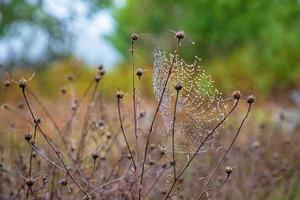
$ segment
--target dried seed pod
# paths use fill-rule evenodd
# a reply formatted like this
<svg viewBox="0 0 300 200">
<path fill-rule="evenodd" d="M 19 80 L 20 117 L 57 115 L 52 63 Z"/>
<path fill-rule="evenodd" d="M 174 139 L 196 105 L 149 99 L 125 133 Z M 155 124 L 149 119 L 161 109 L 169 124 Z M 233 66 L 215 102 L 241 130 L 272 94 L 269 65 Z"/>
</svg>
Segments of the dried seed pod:
<svg viewBox="0 0 300 200">
<path fill-rule="evenodd" d="M 233 92 L 232 97 L 234 100 L 239 100 L 241 98 L 241 94 L 239 90 L 237 90 Z"/>
<path fill-rule="evenodd" d="M 225 169 L 225 173 L 226 172 L 228 176 L 232 173 L 232 167 L 227 166 Z"/>
<path fill-rule="evenodd" d="M 18 86 L 19 84 L 19 87 L 23 89 L 27 87 L 27 80 L 23 78 L 22 77 L 19 81 Z"/>
<path fill-rule="evenodd" d="M 9 109 L 9 108 L 8 104 L 4 103 L 1 107 L 3 109 Z"/>
<path fill-rule="evenodd" d="M 100 156 L 96 153 L 92 153 L 92 158 L 95 160 Z"/>
<path fill-rule="evenodd" d="M 116 96 L 118 99 L 122 99 L 124 95 L 122 91 L 117 91 Z"/>
<path fill-rule="evenodd" d="M 68 184 L 67 179 L 63 179 L 60 181 L 60 185 L 66 187 Z"/>
<path fill-rule="evenodd" d="M 38 116 L 36 116 L 34 120 L 35 125 L 36 124 L 40 124 L 41 122 L 41 118 Z"/>
<path fill-rule="evenodd" d="M 136 75 L 140 78 L 143 74 L 143 69 L 142 68 L 138 68 L 136 72 Z"/>
<path fill-rule="evenodd" d="M 65 87 L 63 87 L 62 89 L 61 87 L 61 92 L 62 94 L 66 94 L 67 91 Z"/>
<path fill-rule="evenodd" d="M 182 39 L 186 36 L 185 35 L 183 31 L 179 31 L 175 33 L 177 34 L 175 35 L 177 39 L 181 40 Z"/>
<path fill-rule="evenodd" d="M 248 95 L 247 101 L 250 105 L 251 104 L 255 102 L 255 96 L 254 95 L 250 95 L 249 97 Z"/>
<path fill-rule="evenodd" d="M 6 88 L 10 86 L 11 84 L 10 80 L 5 80 L 4 83 L 4 85 Z"/>
<path fill-rule="evenodd" d="M 29 187 L 32 187 L 34 184 L 34 179 L 30 177 L 25 180 L 25 184 Z"/>
<path fill-rule="evenodd" d="M 138 35 L 135 33 L 134 32 L 131 36 L 131 40 L 133 41 L 137 41 L 138 39 Z"/>
<path fill-rule="evenodd" d="M 68 74 L 70 75 L 67 75 L 67 80 L 71 82 L 72 81 L 74 80 L 74 76 L 72 74 Z"/>
<path fill-rule="evenodd" d="M 98 66 L 98 70 L 103 70 L 104 69 L 103 64 L 101 64 Z"/>
<path fill-rule="evenodd" d="M 100 72 L 100 75 L 103 76 L 104 76 L 106 72 L 103 68 Z"/>
<path fill-rule="evenodd" d="M 178 91 L 180 91 L 183 87 L 182 83 L 180 82 L 179 82 L 175 85 L 175 89 Z"/>
<path fill-rule="evenodd" d="M 32 134 L 31 133 L 27 133 L 24 135 L 24 139 L 28 142 L 32 139 Z"/>
<path fill-rule="evenodd" d="M 95 79 L 94 77 L 95 82 L 99 82 L 101 79 L 101 75 L 97 74 L 96 73 Z"/>
</svg>

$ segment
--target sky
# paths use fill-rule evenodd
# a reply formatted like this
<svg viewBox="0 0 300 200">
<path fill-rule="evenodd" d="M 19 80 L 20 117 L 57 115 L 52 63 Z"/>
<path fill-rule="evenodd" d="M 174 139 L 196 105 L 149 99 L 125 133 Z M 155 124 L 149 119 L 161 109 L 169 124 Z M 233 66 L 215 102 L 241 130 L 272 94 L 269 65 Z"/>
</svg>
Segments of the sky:
<svg viewBox="0 0 300 200">
<path fill-rule="evenodd" d="M 111 44 L 105 39 L 105 35 L 112 33 L 114 31 L 115 23 L 110 10 L 106 9 L 94 13 L 91 17 L 87 17 L 88 7 L 84 0 L 45 0 L 42 8 L 49 14 L 62 19 L 67 18 L 70 14 L 76 16 L 75 20 L 71 20 L 71 23 L 69 23 L 67 29 L 73 33 L 74 41 L 72 45 L 72 53 L 78 58 L 83 61 L 89 66 L 96 66 L 101 63 L 105 65 L 108 69 L 120 61 L 121 57 Z M 3 63 L 9 56 L 13 56 L 17 59 L 19 55 L 26 53 L 29 58 L 38 58 L 45 47 L 47 43 L 47 39 L 42 30 L 38 30 L 33 27 L 28 27 L 28 25 L 18 24 L 18 33 L 15 37 L 5 38 L 0 41 L 0 59 Z M 26 48 L 27 46 L 24 42 L 24 38 L 32 36 L 34 34 L 33 49 L 32 47 L 29 52 Z M 116 0 L 115 3 L 118 7 L 122 6 L 125 2 L 125 0 Z M 27 0 L 33 4 L 36 0 Z"/>
</svg>

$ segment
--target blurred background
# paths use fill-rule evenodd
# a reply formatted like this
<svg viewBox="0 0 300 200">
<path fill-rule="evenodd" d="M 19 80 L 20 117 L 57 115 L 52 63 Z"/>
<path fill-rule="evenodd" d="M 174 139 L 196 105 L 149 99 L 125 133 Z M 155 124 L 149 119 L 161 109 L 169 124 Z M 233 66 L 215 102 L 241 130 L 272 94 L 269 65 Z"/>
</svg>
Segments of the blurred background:
<svg viewBox="0 0 300 200">
<path fill-rule="evenodd" d="M 201 58 L 201 63 L 225 98 L 231 95 L 232 91 L 239 90 L 244 96 L 254 93 L 256 97 L 255 106 L 244 128 L 241 139 L 237 143 L 232 157 L 234 165 L 240 166 L 236 175 L 232 191 L 236 191 L 236 195 L 229 190 L 226 195 L 234 194 L 231 199 L 252 199 L 293 200 L 300 199 L 300 162 L 299 157 L 300 145 L 300 0 L 142 0 L 0 0 L 0 105 L 8 102 L 14 108 L 21 111 L 24 107 L 23 97 L 17 85 L 10 82 L 14 87 L 6 87 L 9 77 L 5 70 L 10 70 L 16 80 L 22 77 L 29 78 L 35 71 L 35 77 L 30 83 L 30 87 L 52 112 L 60 114 L 56 121 L 64 122 L 63 116 L 70 111 L 69 101 L 63 99 L 61 92 L 66 88 L 71 97 L 76 90 L 81 96 L 94 76 L 97 66 L 103 63 L 106 73 L 100 83 L 101 96 L 107 105 L 108 114 L 117 117 L 115 101 L 111 101 L 117 89 L 123 90 L 128 101 L 131 93 L 131 33 L 137 33 L 139 37 L 136 43 L 136 62 L 145 72 L 140 83 L 142 100 L 146 107 L 155 105 L 152 84 L 153 52 L 156 47 L 172 53 L 176 43 L 173 32 L 183 30 L 186 36 L 180 49 L 180 56 L 189 63 L 193 62 L 196 56 Z M 15 115 L 7 115 L 6 109 L 0 109 L 0 134 L 11 133 L 9 127 L 15 130 Z M 230 123 L 220 143 L 226 140 L 233 129 Z M 243 108 L 233 117 L 239 120 L 247 108 Z M 129 103 L 124 106 L 125 113 L 130 115 L 132 109 Z M 8 140 L 2 139 L 0 146 L 6 144 Z M 71 85 L 66 79 L 75 79 Z M 6 134 L 7 138 L 15 134 Z"/>
<path fill-rule="evenodd" d="M 195 56 L 201 57 L 203 65 L 216 82 L 217 87 L 226 94 L 237 88 L 248 93 L 254 92 L 259 95 L 261 101 L 274 101 L 289 103 L 287 95 L 296 94 L 300 84 L 300 45 L 300 0 L 265 0 L 261 1 L 239 0 L 225 0 L 219 1 L 203 0 L 199 1 L 193 0 L 146 0 L 142 2 L 137 0 L 63 0 L 0 0 L 0 62 L 3 66 L 12 70 L 32 70 L 40 72 L 35 81 L 43 81 L 43 85 L 47 85 L 47 77 L 51 73 L 52 82 L 59 82 L 59 77 L 54 75 L 71 69 L 82 73 L 87 73 L 99 64 L 103 64 L 108 71 L 110 79 L 114 79 L 114 83 L 108 82 L 105 91 L 115 88 L 127 89 L 131 81 L 126 75 L 130 68 L 130 36 L 134 31 L 141 36 L 137 46 L 137 62 L 143 69 L 149 69 L 151 75 L 153 52 L 154 48 L 159 47 L 171 52 L 174 45 L 174 37 L 172 31 L 184 30 L 187 36 L 181 51 L 182 57 L 191 63 Z M 151 93 L 151 86 L 145 86 L 145 93 Z M 51 94 L 51 87 L 43 92 Z M 150 85 L 151 77 L 147 79 Z M 3 69 L 0 73 L 5 76 Z"/>
</svg>

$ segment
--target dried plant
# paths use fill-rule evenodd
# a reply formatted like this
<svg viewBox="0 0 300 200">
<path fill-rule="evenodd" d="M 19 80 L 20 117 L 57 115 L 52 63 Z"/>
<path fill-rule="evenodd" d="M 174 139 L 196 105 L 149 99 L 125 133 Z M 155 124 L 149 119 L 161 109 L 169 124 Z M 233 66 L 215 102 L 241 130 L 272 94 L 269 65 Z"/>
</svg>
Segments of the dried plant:
<svg viewBox="0 0 300 200">
<path fill-rule="evenodd" d="M 16 149 L 12 149 L 10 170 L 1 174 L 5 183 L 5 192 L 0 194 L 1 199 L 29 199 L 30 195 L 35 199 L 164 199 L 195 198 L 202 199 L 204 195 L 222 188 L 229 179 L 232 172 L 232 167 L 225 168 L 226 176 L 221 183 L 216 186 L 210 186 L 216 175 L 232 149 L 255 100 L 255 96 L 250 96 L 245 100 L 248 104 L 248 109 L 234 136 L 221 159 L 209 175 L 199 195 L 199 186 L 190 188 L 195 190 L 192 197 L 184 195 L 193 182 L 184 176 L 189 172 L 204 167 L 203 163 L 194 161 L 204 157 L 204 152 L 212 150 L 215 139 L 224 129 L 226 121 L 242 102 L 242 97 L 239 91 L 234 92 L 230 98 L 226 99 L 214 85 L 212 78 L 207 74 L 196 56 L 194 63 L 189 64 L 180 58 L 179 50 L 183 49 L 184 32 L 180 31 L 175 33 L 176 45 L 173 53 L 169 55 L 164 51 L 158 49 L 154 50 L 153 89 L 157 102 L 152 112 L 148 110 L 140 103 L 141 96 L 139 84 L 143 81 L 143 68 L 136 69 L 135 51 L 137 42 L 140 38 L 138 34 L 131 34 L 131 48 L 132 96 L 133 112 L 131 116 L 126 111 L 126 95 L 120 91 L 115 92 L 117 103 L 113 104 L 116 108 L 116 112 L 105 113 L 104 106 L 104 100 L 100 97 L 99 88 L 105 75 L 104 67 L 100 65 L 81 96 L 77 95 L 73 85 L 76 81 L 74 75 L 67 76 L 68 87 L 63 87 L 60 91 L 64 98 L 69 98 L 70 102 L 63 111 L 63 117 L 59 117 L 60 102 L 52 109 L 47 108 L 38 94 L 32 91 L 29 80 L 22 78 L 18 81 L 11 75 L 5 83 L 6 87 L 12 82 L 17 83 L 29 113 L 24 110 L 18 112 L 7 104 L 3 105 L 3 109 L 19 117 L 16 123 L 22 124 L 28 129 L 33 130 L 33 134 L 27 131 L 24 137 L 30 148 L 28 164 L 26 160 L 27 154 L 20 150 L 23 146 L 17 145 L 19 140 L 11 135 L 12 146 L 16 144 Z M 20 189 L 11 190 L 10 186 Z M 25 181 L 19 178 L 20 175 L 24 177 Z M 141 110 L 146 110 L 146 114 Z M 232 101 L 233 105 L 229 106 Z"/>
</svg>

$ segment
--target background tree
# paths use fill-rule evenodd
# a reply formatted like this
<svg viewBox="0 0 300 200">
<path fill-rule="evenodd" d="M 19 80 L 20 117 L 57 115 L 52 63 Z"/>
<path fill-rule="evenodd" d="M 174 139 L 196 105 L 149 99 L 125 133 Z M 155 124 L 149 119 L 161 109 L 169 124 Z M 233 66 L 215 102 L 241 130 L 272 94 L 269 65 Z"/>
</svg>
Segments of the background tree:
<svg viewBox="0 0 300 200">
<path fill-rule="evenodd" d="M 129 43 L 128 37 L 132 32 L 147 33 L 152 36 L 144 40 L 142 49 L 147 51 L 144 55 L 149 55 L 148 59 L 152 59 L 150 53 L 156 45 L 169 49 L 171 30 L 183 29 L 191 39 L 195 41 L 195 45 L 185 49 L 182 53 L 184 57 L 190 58 L 196 55 L 204 59 L 205 64 L 213 74 L 223 89 L 228 89 L 238 85 L 248 88 L 252 88 L 257 91 L 268 92 L 295 86 L 299 77 L 300 51 L 299 45 L 300 41 L 300 3 L 296 0 L 283 1 L 275 0 L 254 1 L 250 0 L 223 0 L 219 1 L 203 0 L 199 1 L 191 0 L 180 1 L 176 0 L 146 0 L 142 2 L 135 0 L 128 0 L 126 5 L 120 9 L 115 10 L 115 15 L 117 26 L 115 33 L 110 39 L 119 51 L 125 53 L 124 57 L 129 55 L 124 49 L 128 49 Z"/>
</svg>

